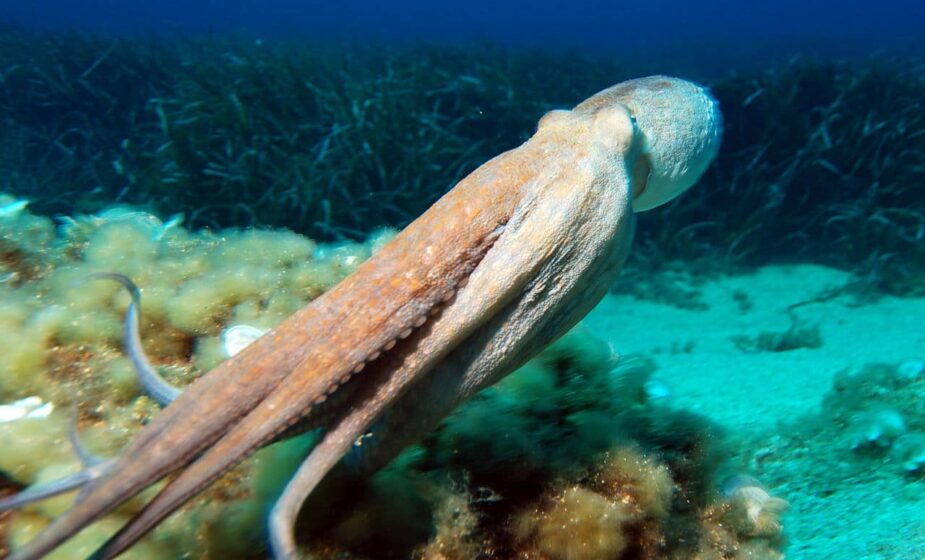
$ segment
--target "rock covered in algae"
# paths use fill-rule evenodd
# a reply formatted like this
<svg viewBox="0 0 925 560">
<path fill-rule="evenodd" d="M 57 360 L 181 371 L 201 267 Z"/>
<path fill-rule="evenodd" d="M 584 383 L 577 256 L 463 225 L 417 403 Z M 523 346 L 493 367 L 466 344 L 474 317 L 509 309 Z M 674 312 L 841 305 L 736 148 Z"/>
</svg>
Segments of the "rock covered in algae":
<svg viewBox="0 0 925 560">
<path fill-rule="evenodd" d="M 304 525 L 307 549 L 317 558 L 419 558 L 427 560 L 456 560 L 482 558 L 543 560 L 622 559 L 781 559 L 784 543 L 776 496 L 768 494 L 767 508 L 758 508 L 761 531 L 730 525 L 729 520 L 740 521 L 738 505 L 752 504 L 721 496 L 716 477 L 726 466 L 731 444 L 709 421 L 673 407 L 670 398 L 649 399 L 646 385 L 658 365 L 645 355 L 620 357 L 607 345 L 579 326 L 516 372 L 459 407 L 427 438 L 401 455 L 383 474 L 366 484 L 339 486 L 337 491 L 358 496 L 338 503 L 349 512 L 342 523 L 336 515 Z M 416 534 L 422 524 L 430 524 L 430 537 L 414 546 L 399 547 L 391 533 Z M 432 505 L 414 518 L 412 510 L 395 506 L 423 499 Z M 350 539 L 337 538 L 335 529 L 350 525 Z M 389 479 L 390 493 L 378 486 Z M 367 520 L 365 527 L 357 527 L 357 518 Z M 386 516 L 388 529 L 378 529 Z"/>
<path fill-rule="evenodd" d="M 229 344 L 220 338 L 226 327 L 241 323 L 265 331 L 343 278 L 395 233 L 383 230 L 365 243 L 322 245 L 289 231 L 244 230 L 191 232 L 183 228 L 178 217 L 165 222 L 148 213 L 120 207 L 93 215 L 53 220 L 29 213 L 28 206 L 0 194 L 0 208 L 16 207 L 0 215 L 0 350 L 0 407 L 5 415 L 0 421 L 0 474 L 7 482 L 0 486 L 1 496 L 28 485 L 51 481 L 81 468 L 68 440 L 71 402 L 77 402 L 79 440 L 96 455 L 112 458 L 157 411 L 157 406 L 141 393 L 131 365 L 121 349 L 122 323 L 129 299 L 117 283 L 91 277 L 99 272 L 118 272 L 130 276 L 142 289 L 142 339 L 152 360 L 163 375 L 181 387 L 226 358 Z M 194 551 L 202 557 L 239 557 L 263 548 L 264 512 L 311 442 L 303 437 L 261 451 L 156 530 L 128 556 L 140 558 L 172 558 Z M 73 503 L 73 493 L 31 505 L 0 518 L 1 549 L 19 546 Z M 148 493 L 126 505 L 55 552 L 61 558 L 86 556 L 143 504 Z M 15 413 L 21 400 L 47 407 L 47 414 Z"/>
</svg>

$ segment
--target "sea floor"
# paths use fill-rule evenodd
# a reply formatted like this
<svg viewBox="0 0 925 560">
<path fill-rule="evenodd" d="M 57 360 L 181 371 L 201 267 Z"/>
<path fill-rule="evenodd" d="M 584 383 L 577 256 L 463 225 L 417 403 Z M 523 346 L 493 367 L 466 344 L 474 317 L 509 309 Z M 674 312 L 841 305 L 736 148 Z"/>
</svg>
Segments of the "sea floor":
<svg viewBox="0 0 925 560">
<path fill-rule="evenodd" d="M 665 297 L 672 305 L 629 295 L 609 294 L 583 323 L 622 355 L 641 353 L 655 360 L 658 368 L 653 376 L 668 389 L 667 406 L 699 413 L 725 429 L 735 468 L 762 481 L 773 495 L 789 500 L 790 508 L 783 518 L 787 558 L 815 560 L 894 559 L 925 559 L 925 475 L 907 473 L 886 447 L 860 452 L 854 449 L 850 421 L 823 406 L 838 372 L 863 370 L 866 364 L 925 361 L 925 299 L 880 298 L 861 301 L 844 288 L 852 278 L 845 272 L 814 265 L 766 266 L 746 275 L 694 278 L 680 290 L 682 297 Z M 894 407 L 903 411 L 909 431 L 925 431 L 925 373 L 919 370 L 895 392 L 881 391 L 870 405 Z M 93 255 L 115 255 L 116 260 L 88 263 L 104 270 L 124 268 L 119 251 L 110 250 Z M 645 287 L 666 286 L 670 293 L 672 280 L 645 278 Z M 240 234 L 235 238 L 240 247 L 263 240 Z M 106 308 L 117 333 L 122 312 Z M 148 294 L 156 295 L 156 276 L 150 277 Z M 353 247 L 351 263 L 367 254 Z M 295 251 L 292 261 L 305 260 Z M 219 504 L 211 513 L 221 516 Z M 866 402 L 853 403 L 862 411 Z M 279 242 L 267 245 L 282 250 Z M 145 260 L 138 267 L 154 266 Z"/>
<path fill-rule="evenodd" d="M 792 504 L 784 519 L 788 559 L 925 559 L 925 477 L 908 475 L 887 453 L 861 454 L 852 450 L 849 438 L 815 438 L 813 433 L 801 433 L 804 418 L 818 417 L 824 395 L 832 390 L 835 372 L 875 362 L 895 363 L 910 359 L 925 360 L 925 299 L 882 298 L 865 304 L 848 295 L 819 298 L 849 280 L 847 273 L 817 265 L 769 266 L 747 275 L 717 278 L 698 287 L 703 309 L 690 310 L 621 295 L 609 295 L 584 322 L 622 354 L 644 353 L 655 358 L 659 366 L 655 376 L 669 388 L 672 405 L 699 412 L 724 427 L 737 444 L 741 464 Z M 762 332 L 786 333 L 795 323 L 817 328 L 821 345 L 778 351 L 750 348 L 742 341 L 753 340 Z M 925 377 L 915 382 L 925 398 Z M 820 299 L 825 301 L 800 305 L 788 313 L 788 306 Z"/>
</svg>

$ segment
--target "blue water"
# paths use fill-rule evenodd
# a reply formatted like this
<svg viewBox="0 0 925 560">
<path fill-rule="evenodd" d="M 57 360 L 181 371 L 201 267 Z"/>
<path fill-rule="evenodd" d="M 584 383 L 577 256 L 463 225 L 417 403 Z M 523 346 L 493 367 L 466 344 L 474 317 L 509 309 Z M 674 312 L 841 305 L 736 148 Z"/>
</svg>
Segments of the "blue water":
<svg viewBox="0 0 925 560">
<path fill-rule="evenodd" d="M 694 60 L 715 68 L 722 65 L 751 66 L 763 61 L 813 53 L 836 56 L 861 56 L 884 50 L 925 53 L 925 5 L 913 0 L 889 0 L 885 2 L 850 0 L 833 4 L 795 0 L 748 2 L 731 0 L 619 2 L 599 0 L 555 1 L 501 1 L 438 2 L 423 0 L 374 1 L 220 0 L 72 0 L 7 0 L 0 5 L 0 20 L 34 28 L 83 29 L 120 34 L 153 33 L 240 33 L 266 38 L 293 36 L 398 42 L 416 41 L 453 42 L 484 40 L 503 44 L 558 49 L 576 48 L 608 53 L 627 52 L 646 57 L 652 54 Z"/>
</svg>

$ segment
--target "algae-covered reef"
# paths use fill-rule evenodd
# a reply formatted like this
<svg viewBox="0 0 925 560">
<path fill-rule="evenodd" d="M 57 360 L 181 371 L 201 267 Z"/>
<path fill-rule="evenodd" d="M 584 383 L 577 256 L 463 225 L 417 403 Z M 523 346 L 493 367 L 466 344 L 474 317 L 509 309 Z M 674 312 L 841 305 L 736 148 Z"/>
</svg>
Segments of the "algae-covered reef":
<svg viewBox="0 0 925 560">
<path fill-rule="evenodd" d="M 757 558 L 779 558 L 783 543 L 779 516 L 787 504 L 751 478 L 721 488 L 721 480 L 738 469 L 728 460 L 735 446 L 704 418 L 670 407 L 650 384 L 656 364 L 644 356 L 622 357 L 586 332 L 576 330 L 506 380 L 473 399 L 371 481 L 360 483 L 346 476 L 332 478 L 307 507 L 300 534 L 306 551 L 320 558 Z M 182 387 L 226 357 L 230 349 L 222 336 L 234 324 L 268 328 L 340 280 L 393 234 L 385 229 L 362 243 L 321 244 L 284 230 L 187 231 L 181 224 L 127 207 L 52 221 L 3 196 L 0 204 L 9 210 L 1 218 L 0 303 L 3 332 L 0 368 L 0 447 L 0 495 L 54 480 L 80 468 L 67 431 L 75 422 L 80 446 L 101 457 L 113 456 L 158 410 L 140 388 L 121 346 L 121 326 L 129 298 L 117 284 L 92 274 L 116 269 L 133 277 L 142 288 L 142 334 L 146 349 L 162 375 Z M 203 558 L 259 557 L 263 552 L 264 516 L 269 505 L 312 442 L 312 434 L 269 447 L 248 460 L 175 515 L 129 553 L 130 558 L 171 558 L 190 553 Z M 2 547 L 14 549 L 69 506 L 73 495 L 44 501 L 0 517 Z M 86 555 L 142 504 L 133 500 L 57 552 L 62 558 Z"/>
<path fill-rule="evenodd" d="M 320 240 L 361 239 L 380 226 L 402 227 L 475 166 L 526 139 L 543 111 L 568 105 L 627 77 L 652 72 L 619 58 L 506 50 L 484 45 L 403 47 L 260 42 L 224 38 L 152 40 L 33 33 L 0 29 L 0 189 L 34 200 L 34 209 L 48 215 L 94 213 L 116 201 L 144 207 L 164 216 L 182 211 L 192 227 L 282 226 Z M 772 69 L 707 80 L 721 103 L 727 127 L 718 160 L 697 187 L 697 195 L 680 198 L 662 211 L 641 216 L 635 264 L 656 266 L 673 258 L 710 258 L 732 266 L 800 259 L 856 270 L 862 287 L 899 294 L 921 293 L 925 271 L 925 197 L 925 117 L 919 107 L 925 91 L 921 69 L 910 62 L 874 59 L 852 63 L 800 60 Z"/>
<path fill-rule="evenodd" d="M 68 426 L 76 421 L 80 441 L 91 453 L 105 458 L 112 457 L 157 411 L 156 403 L 141 393 L 129 359 L 121 352 L 122 322 L 129 300 L 115 281 L 93 277 L 95 273 L 117 270 L 131 276 L 143 287 L 143 334 L 146 350 L 165 378 L 182 387 L 226 358 L 232 350 L 224 335 L 234 324 L 268 329 L 346 276 L 393 233 L 385 230 L 363 242 L 322 245 L 288 231 L 236 230 L 191 233 L 174 222 L 163 222 L 150 214 L 120 206 L 98 214 L 51 220 L 16 207 L 12 197 L 0 194 L 0 205 L 8 210 L 0 217 L 0 325 L 5 333 L 0 344 L 0 469 L 4 494 L 24 485 L 47 483 L 79 469 L 78 458 L 68 442 Z M 297 440 L 254 457 L 211 490 L 203 501 L 172 521 L 132 554 L 138 557 L 174 558 L 191 550 L 215 557 L 239 557 L 262 547 L 264 508 L 304 453 L 306 442 Z M 4 545 L 16 546 L 69 506 L 72 497 L 45 501 L 3 518 Z M 58 552 L 58 558 L 84 557 L 143 502 L 136 499 Z"/>
</svg>

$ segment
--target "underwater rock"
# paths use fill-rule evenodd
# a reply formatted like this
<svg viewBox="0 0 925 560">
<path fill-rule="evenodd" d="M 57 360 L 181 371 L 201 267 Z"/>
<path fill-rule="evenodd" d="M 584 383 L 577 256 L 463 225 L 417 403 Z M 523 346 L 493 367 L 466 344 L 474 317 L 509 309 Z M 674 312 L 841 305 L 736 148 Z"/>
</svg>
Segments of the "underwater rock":
<svg viewBox="0 0 925 560">
<path fill-rule="evenodd" d="M 896 410 L 883 409 L 881 410 L 865 411 L 857 414 L 852 420 L 849 430 L 849 438 L 851 442 L 851 449 L 862 449 L 866 447 L 885 448 L 890 446 L 898 438 L 906 432 L 906 424 L 901 415 Z"/>
<path fill-rule="evenodd" d="M 18 486 L 38 485 L 76 471 L 81 467 L 66 441 L 69 421 L 61 405 L 75 399 L 80 411 L 80 435 L 100 456 L 112 457 L 158 408 L 141 390 L 130 363 L 122 351 L 122 319 L 131 300 L 116 283 L 90 281 L 93 274 L 115 270 L 131 272 L 144 293 L 141 332 L 145 349 L 159 370 L 181 387 L 196 377 L 199 347 L 216 343 L 215 362 L 223 360 L 218 335 L 233 321 L 247 322 L 255 332 L 272 326 L 350 272 L 357 263 L 331 259 L 314 260 L 317 243 L 287 231 L 189 232 L 176 220 L 165 223 L 151 214 L 126 207 L 61 221 L 59 229 L 47 218 L 32 215 L 26 206 L 0 220 L 0 274 L 14 275 L 0 283 L 0 325 L 6 334 L 0 340 L 0 428 L 0 474 Z M 148 542 L 132 552 L 142 558 L 175 558 L 183 551 L 197 550 L 205 554 L 240 556 L 263 547 L 263 512 L 304 454 L 305 444 L 296 440 L 264 450 L 228 475 L 202 500 L 190 506 L 155 532 L 156 547 Z M 73 493 L 6 515 L 0 523 L 0 532 L 15 548 L 73 502 Z M 94 549 L 143 502 L 106 518 L 99 528 L 57 552 L 61 558 L 85 556 L 81 551 Z M 385 230 L 369 243 L 377 246 L 395 232 Z M 357 242 L 353 251 L 367 256 L 373 249 Z M 239 339 L 226 345 L 228 351 L 244 343 Z"/>
</svg>

